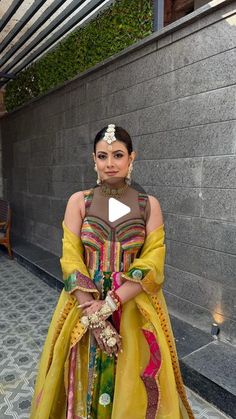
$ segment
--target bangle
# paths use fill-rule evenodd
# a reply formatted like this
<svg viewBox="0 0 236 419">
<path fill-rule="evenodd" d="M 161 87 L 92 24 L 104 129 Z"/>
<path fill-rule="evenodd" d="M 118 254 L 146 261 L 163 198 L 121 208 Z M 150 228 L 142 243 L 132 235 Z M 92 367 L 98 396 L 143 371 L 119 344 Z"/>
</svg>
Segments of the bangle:
<svg viewBox="0 0 236 419">
<path fill-rule="evenodd" d="M 116 309 L 112 308 L 110 304 L 109 305 L 106 299 L 105 302 L 102 306 L 98 313 L 99 313 L 100 317 L 101 316 L 109 317 L 115 310 Z"/>
<path fill-rule="evenodd" d="M 117 305 L 113 298 L 108 294 L 105 299 L 106 302 L 112 311 L 113 312 L 117 310 Z"/>
<path fill-rule="evenodd" d="M 113 288 L 112 290 L 108 291 L 108 295 L 111 297 L 117 308 L 118 311 L 119 308 L 122 304 L 122 302 L 119 296 Z"/>
</svg>

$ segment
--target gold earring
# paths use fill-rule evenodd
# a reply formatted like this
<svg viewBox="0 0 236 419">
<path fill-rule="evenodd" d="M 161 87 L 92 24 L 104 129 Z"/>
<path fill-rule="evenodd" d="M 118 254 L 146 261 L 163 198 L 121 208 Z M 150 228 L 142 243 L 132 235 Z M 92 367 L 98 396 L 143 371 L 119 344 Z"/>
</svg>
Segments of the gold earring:
<svg viewBox="0 0 236 419">
<path fill-rule="evenodd" d="M 130 185 L 131 183 L 131 175 L 133 168 L 133 162 L 131 162 L 129 166 L 127 175 L 125 179 L 126 184 Z"/>
<path fill-rule="evenodd" d="M 97 179 L 96 183 L 99 185 L 101 184 L 101 180 L 99 175 L 96 163 L 95 164 L 94 169 L 97 173 Z"/>
</svg>

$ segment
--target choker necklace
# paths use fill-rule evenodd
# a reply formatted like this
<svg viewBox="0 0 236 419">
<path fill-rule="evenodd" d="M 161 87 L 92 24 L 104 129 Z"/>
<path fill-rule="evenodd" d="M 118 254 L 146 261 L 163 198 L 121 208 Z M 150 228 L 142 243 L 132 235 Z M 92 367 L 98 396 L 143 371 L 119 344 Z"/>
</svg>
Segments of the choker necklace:
<svg viewBox="0 0 236 419">
<path fill-rule="evenodd" d="M 101 185 L 101 191 L 104 196 L 107 196 L 117 198 L 121 197 L 128 187 L 130 185 L 126 184 L 123 187 L 119 188 L 112 188 L 106 185 Z"/>
</svg>

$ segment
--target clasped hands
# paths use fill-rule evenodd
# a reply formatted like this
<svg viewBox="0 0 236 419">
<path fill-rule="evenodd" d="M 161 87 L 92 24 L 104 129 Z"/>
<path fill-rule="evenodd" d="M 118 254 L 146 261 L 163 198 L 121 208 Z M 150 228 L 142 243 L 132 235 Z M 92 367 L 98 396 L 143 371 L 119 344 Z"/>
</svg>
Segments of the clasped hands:
<svg viewBox="0 0 236 419">
<path fill-rule="evenodd" d="M 105 300 L 91 300 L 78 305 L 78 309 L 79 308 L 83 309 L 83 316 L 81 317 L 81 321 L 84 326 L 90 328 L 101 350 L 110 355 L 114 354 L 118 357 L 118 353 L 121 349 L 121 337 L 118 333 L 114 327 L 107 319 L 114 311 L 118 310 L 120 305 L 120 301 L 115 298 L 111 291 L 111 294 L 108 294 Z"/>
</svg>

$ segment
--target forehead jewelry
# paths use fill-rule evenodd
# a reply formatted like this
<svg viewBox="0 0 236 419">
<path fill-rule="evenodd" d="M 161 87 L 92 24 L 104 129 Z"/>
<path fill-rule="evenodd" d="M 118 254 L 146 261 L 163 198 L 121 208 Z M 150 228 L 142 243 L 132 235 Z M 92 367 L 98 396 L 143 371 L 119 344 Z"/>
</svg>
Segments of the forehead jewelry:
<svg viewBox="0 0 236 419">
<path fill-rule="evenodd" d="M 104 136 L 103 140 L 107 142 L 108 146 L 108 150 L 112 150 L 112 142 L 116 141 L 115 132 L 115 125 L 113 124 L 109 124 Z"/>
</svg>

